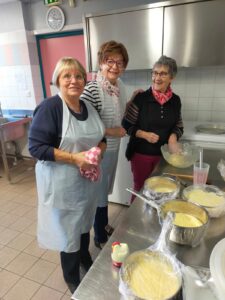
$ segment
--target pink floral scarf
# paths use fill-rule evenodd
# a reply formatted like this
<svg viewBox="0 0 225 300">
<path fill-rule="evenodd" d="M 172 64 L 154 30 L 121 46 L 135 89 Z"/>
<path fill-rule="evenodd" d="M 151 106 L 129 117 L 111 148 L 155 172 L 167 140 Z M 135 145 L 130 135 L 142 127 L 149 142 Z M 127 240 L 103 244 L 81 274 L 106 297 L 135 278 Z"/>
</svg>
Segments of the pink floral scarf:
<svg viewBox="0 0 225 300">
<path fill-rule="evenodd" d="M 168 90 L 164 93 L 163 93 L 159 91 L 156 91 L 152 86 L 152 92 L 155 99 L 160 105 L 164 105 L 165 103 L 171 99 L 173 93 L 171 88 L 170 86 L 166 89 Z"/>
<path fill-rule="evenodd" d="M 100 72 L 98 72 L 96 78 L 96 82 L 97 80 L 100 84 L 103 90 L 107 92 L 110 96 L 114 96 L 119 97 L 120 93 L 119 88 L 117 84 L 116 85 L 112 85 Z"/>
</svg>

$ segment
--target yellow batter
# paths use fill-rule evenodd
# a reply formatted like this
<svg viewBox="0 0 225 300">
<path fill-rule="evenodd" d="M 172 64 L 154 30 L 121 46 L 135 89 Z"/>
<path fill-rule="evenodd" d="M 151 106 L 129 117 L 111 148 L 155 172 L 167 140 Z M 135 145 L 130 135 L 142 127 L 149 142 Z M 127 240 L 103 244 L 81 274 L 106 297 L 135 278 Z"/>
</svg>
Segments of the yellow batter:
<svg viewBox="0 0 225 300">
<path fill-rule="evenodd" d="M 176 167 L 185 167 L 186 165 L 189 166 L 190 164 L 190 159 L 187 155 L 180 153 L 173 153 L 175 154 L 171 154 L 168 158 L 168 162 L 172 165 Z"/>
<path fill-rule="evenodd" d="M 180 282 L 179 278 L 176 274 L 171 263 L 164 257 L 162 257 L 153 253 L 153 255 L 142 255 L 138 257 L 132 267 L 129 271 L 127 275 L 127 280 L 130 287 L 133 293 L 138 297 L 142 299 L 149 300 L 160 300 L 167 299 L 175 295 L 178 290 L 180 286 Z"/>
<path fill-rule="evenodd" d="M 223 196 L 220 196 L 213 192 L 209 192 L 199 189 L 193 189 L 195 190 L 190 191 L 187 195 L 188 200 L 195 203 L 208 207 L 215 207 L 221 205 L 225 202 L 225 200 Z"/>
<path fill-rule="evenodd" d="M 181 227 L 199 227 L 203 225 L 203 223 L 197 218 L 191 215 L 184 213 L 175 213 L 175 217 L 173 221 L 173 224 Z"/>
<path fill-rule="evenodd" d="M 170 181 L 169 179 L 161 177 L 153 177 L 146 180 L 146 184 L 147 188 L 148 188 L 156 192 L 163 193 L 169 193 L 174 191 L 177 189 L 177 185 L 175 183 Z"/>
</svg>

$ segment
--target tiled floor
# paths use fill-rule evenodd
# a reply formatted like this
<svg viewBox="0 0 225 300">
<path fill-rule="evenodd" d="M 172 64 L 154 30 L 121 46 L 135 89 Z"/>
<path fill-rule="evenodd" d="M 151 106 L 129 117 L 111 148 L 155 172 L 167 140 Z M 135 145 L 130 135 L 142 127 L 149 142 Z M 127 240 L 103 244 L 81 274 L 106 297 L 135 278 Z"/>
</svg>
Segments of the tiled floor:
<svg viewBox="0 0 225 300">
<path fill-rule="evenodd" d="M 33 162 L 25 161 L 14 168 L 12 172 L 12 184 L 5 179 L 3 170 L 0 164 L 0 264 L 0 300 L 26 300 L 30 299 L 37 300 L 56 300 L 60 299 L 65 300 L 70 299 L 71 295 L 63 279 L 60 264 L 58 252 L 42 249 L 38 247 L 36 239 L 37 205 L 37 200 L 34 171 Z M 126 211 L 127 207 L 120 205 L 111 203 L 109 206 L 109 214 L 110 222 L 114 227 L 118 224 L 121 217 Z M 93 231 L 91 231 L 91 240 L 90 249 L 93 259 L 96 258 L 100 250 L 95 247 L 93 243 Z"/>
</svg>

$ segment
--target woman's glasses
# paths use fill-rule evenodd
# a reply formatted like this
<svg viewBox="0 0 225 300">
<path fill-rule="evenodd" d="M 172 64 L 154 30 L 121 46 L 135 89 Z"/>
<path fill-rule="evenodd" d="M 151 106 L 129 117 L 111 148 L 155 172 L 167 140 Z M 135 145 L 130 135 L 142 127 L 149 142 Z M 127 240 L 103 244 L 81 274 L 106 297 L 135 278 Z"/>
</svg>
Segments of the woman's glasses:
<svg viewBox="0 0 225 300">
<path fill-rule="evenodd" d="M 116 61 L 111 59 L 107 59 L 109 60 L 106 60 L 106 64 L 110 67 L 113 67 L 116 63 L 116 65 L 119 69 L 123 69 L 124 67 L 124 62 L 122 61 Z"/>
<path fill-rule="evenodd" d="M 70 74 L 68 73 L 64 75 L 63 74 L 62 79 L 66 82 L 71 82 L 73 78 L 78 82 L 84 82 L 84 80 L 83 76 L 78 74 L 76 75 Z"/>
<path fill-rule="evenodd" d="M 151 72 L 152 76 L 153 77 L 157 77 L 157 75 L 161 78 L 166 78 L 167 77 L 169 73 L 167 72 L 161 72 L 153 71 Z"/>
</svg>

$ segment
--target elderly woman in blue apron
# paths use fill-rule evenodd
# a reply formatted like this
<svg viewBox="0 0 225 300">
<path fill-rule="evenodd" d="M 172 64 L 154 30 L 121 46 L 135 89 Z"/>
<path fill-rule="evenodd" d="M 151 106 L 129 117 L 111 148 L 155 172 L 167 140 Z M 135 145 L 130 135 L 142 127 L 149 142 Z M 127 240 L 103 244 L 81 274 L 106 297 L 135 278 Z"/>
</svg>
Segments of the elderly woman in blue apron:
<svg viewBox="0 0 225 300">
<path fill-rule="evenodd" d="M 93 224 L 97 203 L 98 181 L 93 181 L 83 176 L 87 172 L 91 172 L 95 166 L 87 158 L 88 151 L 93 147 L 98 146 L 97 164 L 99 163 L 106 146 L 104 136 L 105 129 L 96 111 L 90 103 L 79 99 L 86 83 L 86 73 L 82 65 L 76 60 L 70 57 L 61 58 L 55 68 L 52 80 L 59 90 L 58 94 L 43 101 L 35 110 L 29 136 L 29 150 L 32 156 L 38 159 L 36 166 L 36 176 L 38 196 L 38 241 L 40 246 L 48 249 L 60 251 L 61 264 L 64 278 L 72 293 L 80 283 L 80 264 L 87 271 L 93 263 L 89 251 L 90 230 Z"/>
</svg>

